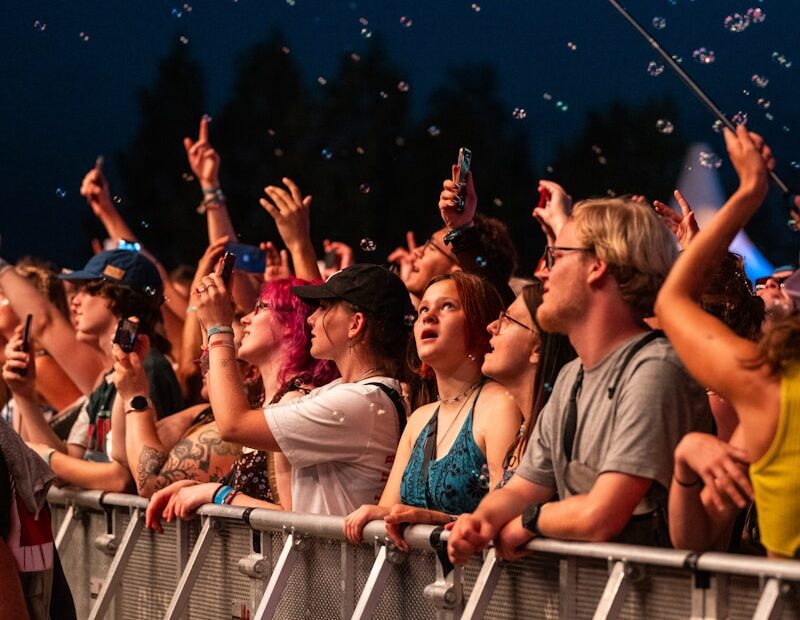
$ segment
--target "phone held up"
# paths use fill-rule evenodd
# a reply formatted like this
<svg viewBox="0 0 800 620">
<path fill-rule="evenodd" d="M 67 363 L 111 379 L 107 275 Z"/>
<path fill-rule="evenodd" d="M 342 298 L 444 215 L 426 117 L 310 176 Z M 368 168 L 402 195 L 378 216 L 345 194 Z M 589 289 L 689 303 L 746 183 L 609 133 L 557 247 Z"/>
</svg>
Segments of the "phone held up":
<svg viewBox="0 0 800 620">
<path fill-rule="evenodd" d="M 471 160 L 472 154 L 470 149 L 463 147 L 459 149 L 457 164 L 457 169 L 455 182 L 459 186 L 458 201 L 456 208 L 457 213 L 463 213 L 465 205 L 465 198 L 467 183 L 467 175 L 470 170 Z"/>
<path fill-rule="evenodd" d="M 22 336 L 22 341 L 20 345 L 19 350 L 23 352 L 29 352 L 30 348 L 30 342 L 32 318 L 32 314 L 28 314 L 25 321 Z M 18 375 L 24 377 L 27 373 L 27 369 L 23 368 L 16 371 Z"/>
<path fill-rule="evenodd" d="M 235 254 L 236 258 L 234 264 L 235 269 L 251 273 L 264 273 L 266 262 L 266 252 L 258 247 L 245 244 L 231 242 L 225 245 L 226 252 Z"/>
<path fill-rule="evenodd" d="M 229 285 L 230 281 L 236 261 L 237 255 L 231 252 L 225 252 L 222 258 L 222 267 L 220 273 L 221 278 L 226 287 Z"/>
<path fill-rule="evenodd" d="M 125 353 L 130 353 L 134 348 L 139 328 L 139 323 L 123 318 L 119 321 L 113 342 L 118 345 Z"/>
</svg>

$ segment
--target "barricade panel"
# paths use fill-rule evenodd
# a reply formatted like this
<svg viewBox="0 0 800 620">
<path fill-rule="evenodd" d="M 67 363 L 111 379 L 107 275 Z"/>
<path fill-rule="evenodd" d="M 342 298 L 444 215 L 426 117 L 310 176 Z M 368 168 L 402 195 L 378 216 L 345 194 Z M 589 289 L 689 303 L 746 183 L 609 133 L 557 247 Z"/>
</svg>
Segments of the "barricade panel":
<svg viewBox="0 0 800 620">
<path fill-rule="evenodd" d="M 534 555 L 517 562 L 505 563 L 487 611 L 485 618 L 492 620 L 513 620 L 521 617 L 530 618 L 559 619 L 559 569 L 558 558 L 546 555 Z M 476 557 L 465 566 L 465 598 L 469 596 L 482 563 Z"/>
</svg>

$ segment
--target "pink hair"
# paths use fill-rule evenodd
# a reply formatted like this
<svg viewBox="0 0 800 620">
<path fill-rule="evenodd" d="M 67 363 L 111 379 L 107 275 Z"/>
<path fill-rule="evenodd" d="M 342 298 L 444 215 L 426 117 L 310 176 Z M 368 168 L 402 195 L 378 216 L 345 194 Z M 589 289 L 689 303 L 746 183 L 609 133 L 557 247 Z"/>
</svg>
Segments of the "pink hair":
<svg viewBox="0 0 800 620">
<path fill-rule="evenodd" d="M 292 293 L 291 287 L 309 284 L 306 280 L 291 277 L 274 280 L 264 284 L 258 300 L 266 302 L 275 313 L 284 329 L 285 347 L 284 361 L 278 377 L 281 384 L 279 392 L 287 388 L 287 383 L 293 381 L 318 387 L 327 384 L 339 375 L 334 363 L 328 360 L 317 360 L 310 356 L 310 336 L 311 330 L 307 320 L 314 309 L 302 301 Z"/>
</svg>

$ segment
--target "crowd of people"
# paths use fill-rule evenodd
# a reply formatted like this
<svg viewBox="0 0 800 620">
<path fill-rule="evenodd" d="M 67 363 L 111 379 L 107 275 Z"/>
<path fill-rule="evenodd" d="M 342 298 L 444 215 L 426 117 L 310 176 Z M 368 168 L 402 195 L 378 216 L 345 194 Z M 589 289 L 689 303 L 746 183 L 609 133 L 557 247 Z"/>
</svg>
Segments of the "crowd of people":
<svg viewBox="0 0 800 620">
<path fill-rule="evenodd" d="M 406 550 L 403 527 L 412 523 L 440 524 L 449 530 L 448 556 L 459 564 L 492 543 L 501 559 L 520 558 L 536 536 L 799 557 L 800 536 L 800 303 L 783 284 L 800 275 L 789 265 L 751 285 L 729 243 L 764 200 L 774 159 L 767 144 L 742 126 L 724 137 L 740 185 L 705 229 L 698 229 L 689 203 L 676 191 L 681 213 L 638 196 L 581 200 L 575 204 L 564 188 L 550 180 L 539 181 L 540 203 L 532 212 L 548 239 L 541 262 L 516 270 L 516 253 L 504 223 L 481 214 L 471 173 L 461 180 L 456 166 L 438 196 L 442 225 L 423 245 L 398 248 L 387 257 L 388 265 L 353 264 L 353 251 L 341 242 L 325 241 L 326 261 L 318 261 L 310 235 L 310 200 L 290 178 L 265 189 L 261 205 L 276 224 L 282 243 L 261 243 L 264 271 L 226 270 L 225 249 L 237 238 L 219 181 L 220 156 L 210 144 L 208 120 L 201 120 L 198 139 L 183 142 L 203 196 L 199 211 L 207 218 L 209 246 L 195 267 L 167 271 L 137 239 L 116 208 L 100 166 L 87 172 L 80 190 L 112 243 L 75 271 L 34 259 L 0 263 L 0 335 L 4 341 L 2 417 L 0 429 L 0 571 L 18 586 L 5 604 L 41 616 L 43 579 L 65 600 L 70 598 L 49 535 L 32 555 L 19 526 L 49 530 L 45 493 L 51 483 L 148 496 L 147 527 L 162 532 L 162 520 L 189 519 L 205 503 L 343 516 L 345 537 L 359 543 L 365 523 L 381 518 L 394 545 Z"/>
</svg>

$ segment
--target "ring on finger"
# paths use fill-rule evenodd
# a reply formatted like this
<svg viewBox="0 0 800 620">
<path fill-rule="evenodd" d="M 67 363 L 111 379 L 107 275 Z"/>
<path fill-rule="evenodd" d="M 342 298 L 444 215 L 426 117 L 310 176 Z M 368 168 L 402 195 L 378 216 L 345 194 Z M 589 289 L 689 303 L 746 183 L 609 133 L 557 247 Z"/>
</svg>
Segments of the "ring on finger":
<svg viewBox="0 0 800 620">
<path fill-rule="evenodd" d="M 198 288 L 197 286 L 196 292 L 199 294 L 204 292 L 208 289 L 207 288 L 206 286 L 199 286 Z"/>
</svg>

